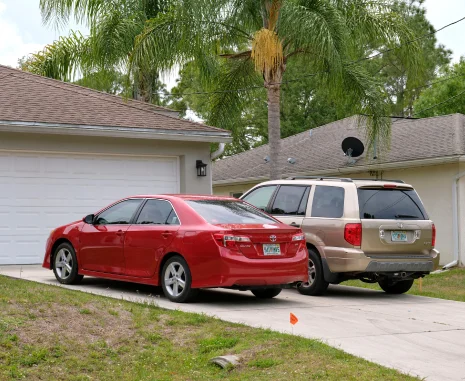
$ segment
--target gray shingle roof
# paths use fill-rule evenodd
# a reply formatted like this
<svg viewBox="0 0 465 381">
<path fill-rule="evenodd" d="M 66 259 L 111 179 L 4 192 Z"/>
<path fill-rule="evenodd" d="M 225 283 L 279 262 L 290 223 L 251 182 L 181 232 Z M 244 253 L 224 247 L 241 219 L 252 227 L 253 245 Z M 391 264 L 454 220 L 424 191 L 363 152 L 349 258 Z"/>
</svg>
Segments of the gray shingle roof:
<svg viewBox="0 0 465 381">
<path fill-rule="evenodd" d="M 181 131 L 196 131 L 212 133 L 224 133 L 228 131 L 177 118 L 172 110 L 142 102 L 134 100 L 126 100 L 120 97 L 25 72 L 0 65 L 0 121 L 29 122 L 78 125 L 141 128 Z"/>
<path fill-rule="evenodd" d="M 341 144 L 344 138 L 354 136 L 365 142 L 363 125 L 359 125 L 357 117 L 350 117 L 281 140 L 282 154 L 281 160 L 284 170 L 284 175 L 302 174 L 320 172 L 324 174 L 333 170 L 349 167 L 355 168 L 364 166 L 427 159 L 455 156 L 465 154 L 465 115 L 459 114 L 419 119 L 397 119 L 393 121 L 391 132 L 391 148 L 375 160 L 366 152 L 352 165 L 348 165 L 348 158 L 343 155 Z M 264 145 L 257 148 L 215 162 L 213 168 L 213 181 L 217 184 L 267 178 L 269 174 L 269 166 L 264 160 L 269 151 L 268 145 Z M 289 156 L 297 160 L 294 165 L 287 163 Z"/>
</svg>

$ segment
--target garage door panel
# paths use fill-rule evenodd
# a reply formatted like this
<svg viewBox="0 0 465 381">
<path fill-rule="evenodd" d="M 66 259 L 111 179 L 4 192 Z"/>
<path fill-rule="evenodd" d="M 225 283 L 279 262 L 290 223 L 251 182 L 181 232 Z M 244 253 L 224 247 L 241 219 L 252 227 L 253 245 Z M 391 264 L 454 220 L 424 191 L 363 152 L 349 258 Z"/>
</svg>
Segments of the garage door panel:
<svg viewBox="0 0 465 381">
<path fill-rule="evenodd" d="M 41 158 L 37 156 L 31 156 L 16 156 L 13 161 L 14 165 L 13 165 L 15 173 L 21 173 L 25 174 L 27 173 L 31 174 L 36 175 L 41 172 Z"/>
<path fill-rule="evenodd" d="M 179 176 L 177 158 L 99 156 L 85 157 L 76 155 L 42 154 L 20 154 L 0 152 L 0 264 L 20 264 L 41 263 L 46 239 L 52 230 L 58 226 L 81 219 L 87 214 L 94 213 L 115 200 L 136 194 L 177 193 L 179 189 Z"/>
<path fill-rule="evenodd" d="M 12 167 L 13 167 L 12 162 L 12 157 L 8 155 L 2 155 L 0 154 L 1 159 L 0 162 L 0 176 L 1 176 L 12 173 L 13 172 Z"/>
</svg>

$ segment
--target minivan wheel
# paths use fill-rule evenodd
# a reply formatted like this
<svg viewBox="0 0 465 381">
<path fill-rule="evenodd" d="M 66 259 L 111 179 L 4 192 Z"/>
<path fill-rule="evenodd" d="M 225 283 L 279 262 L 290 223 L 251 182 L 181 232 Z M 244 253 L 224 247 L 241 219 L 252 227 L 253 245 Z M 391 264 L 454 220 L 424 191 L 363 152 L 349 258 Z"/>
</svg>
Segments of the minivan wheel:
<svg viewBox="0 0 465 381">
<path fill-rule="evenodd" d="M 299 292 L 304 295 L 310 295 L 312 296 L 321 295 L 327 290 L 329 283 L 325 281 L 324 276 L 322 263 L 320 258 L 318 254 L 312 249 L 308 249 L 309 256 L 309 260 L 308 271 L 309 279 L 308 283 L 301 283 L 297 288 Z"/>
<path fill-rule="evenodd" d="M 379 285 L 383 290 L 384 291 L 389 294 L 402 294 L 408 292 L 411 288 L 414 282 L 414 280 L 412 279 L 400 281 L 393 283 L 391 283 L 389 279 L 385 277 L 385 279 L 379 281 L 378 283 Z"/>
<path fill-rule="evenodd" d="M 190 270 L 187 263 L 183 257 L 179 256 L 173 256 L 164 264 L 161 275 L 161 285 L 165 296 L 172 302 L 183 303 L 191 300 L 198 294 L 198 289 L 191 289 L 192 279 Z"/>
<path fill-rule="evenodd" d="M 275 297 L 281 293 L 282 289 L 280 288 L 266 288 L 264 289 L 254 289 L 250 291 L 258 298 L 263 299 L 270 299 Z"/>
</svg>

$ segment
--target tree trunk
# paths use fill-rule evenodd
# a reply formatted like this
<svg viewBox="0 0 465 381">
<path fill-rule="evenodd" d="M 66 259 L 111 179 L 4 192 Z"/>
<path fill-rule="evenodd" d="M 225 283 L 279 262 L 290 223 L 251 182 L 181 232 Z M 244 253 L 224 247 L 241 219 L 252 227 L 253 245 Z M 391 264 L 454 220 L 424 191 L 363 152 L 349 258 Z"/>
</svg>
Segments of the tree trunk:
<svg viewBox="0 0 465 381">
<path fill-rule="evenodd" d="M 281 153 L 281 142 L 280 119 L 280 84 L 270 84 L 267 86 L 268 108 L 268 133 L 270 165 L 270 180 L 277 180 L 282 178 L 282 166 L 280 161 Z"/>
</svg>

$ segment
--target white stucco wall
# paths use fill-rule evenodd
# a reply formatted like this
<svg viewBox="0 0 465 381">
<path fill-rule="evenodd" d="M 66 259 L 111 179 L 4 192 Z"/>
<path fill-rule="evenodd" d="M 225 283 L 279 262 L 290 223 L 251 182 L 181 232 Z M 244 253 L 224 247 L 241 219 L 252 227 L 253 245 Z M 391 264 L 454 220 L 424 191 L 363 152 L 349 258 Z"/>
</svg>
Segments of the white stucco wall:
<svg viewBox="0 0 465 381">
<path fill-rule="evenodd" d="M 180 193 L 203 194 L 212 194 L 211 175 L 210 142 L 193 142 L 115 138 L 72 136 L 48 135 L 1 132 L 0 137 L 0 150 L 17 151 L 45 151 L 67 153 L 126 155 L 146 155 L 169 156 L 178 156 L 180 164 Z M 206 177 L 198 177 L 196 170 L 196 160 L 201 160 L 208 165 Z"/>
<path fill-rule="evenodd" d="M 450 263 L 453 259 L 454 242 L 453 241 L 453 218 L 452 185 L 454 181 L 454 177 L 461 171 L 465 171 L 465 163 L 459 164 L 458 162 L 454 164 L 447 164 L 403 169 L 387 170 L 383 171 L 382 176 L 385 179 L 399 179 L 414 186 L 423 202 L 430 218 L 434 221 L 437 229 L 437 242 L 436 247 L 441 253 L 441 264 L 445 264 Z M 465 263 L 465 176 L 459 183 L 459 189 L 460 217 L 459 221 L 460 241 L 460 252 L 462 256 L 462 263 Z M 213 190 L 214 194 L 228 195 L 232 192 L 246 191 L 256 184 L 256 182 L 242 184 L 220 185 L 213 185 Z M 372 178 L 369 173 L 343 173 L 340 177 L 363 178 Z"/>
</svg>

